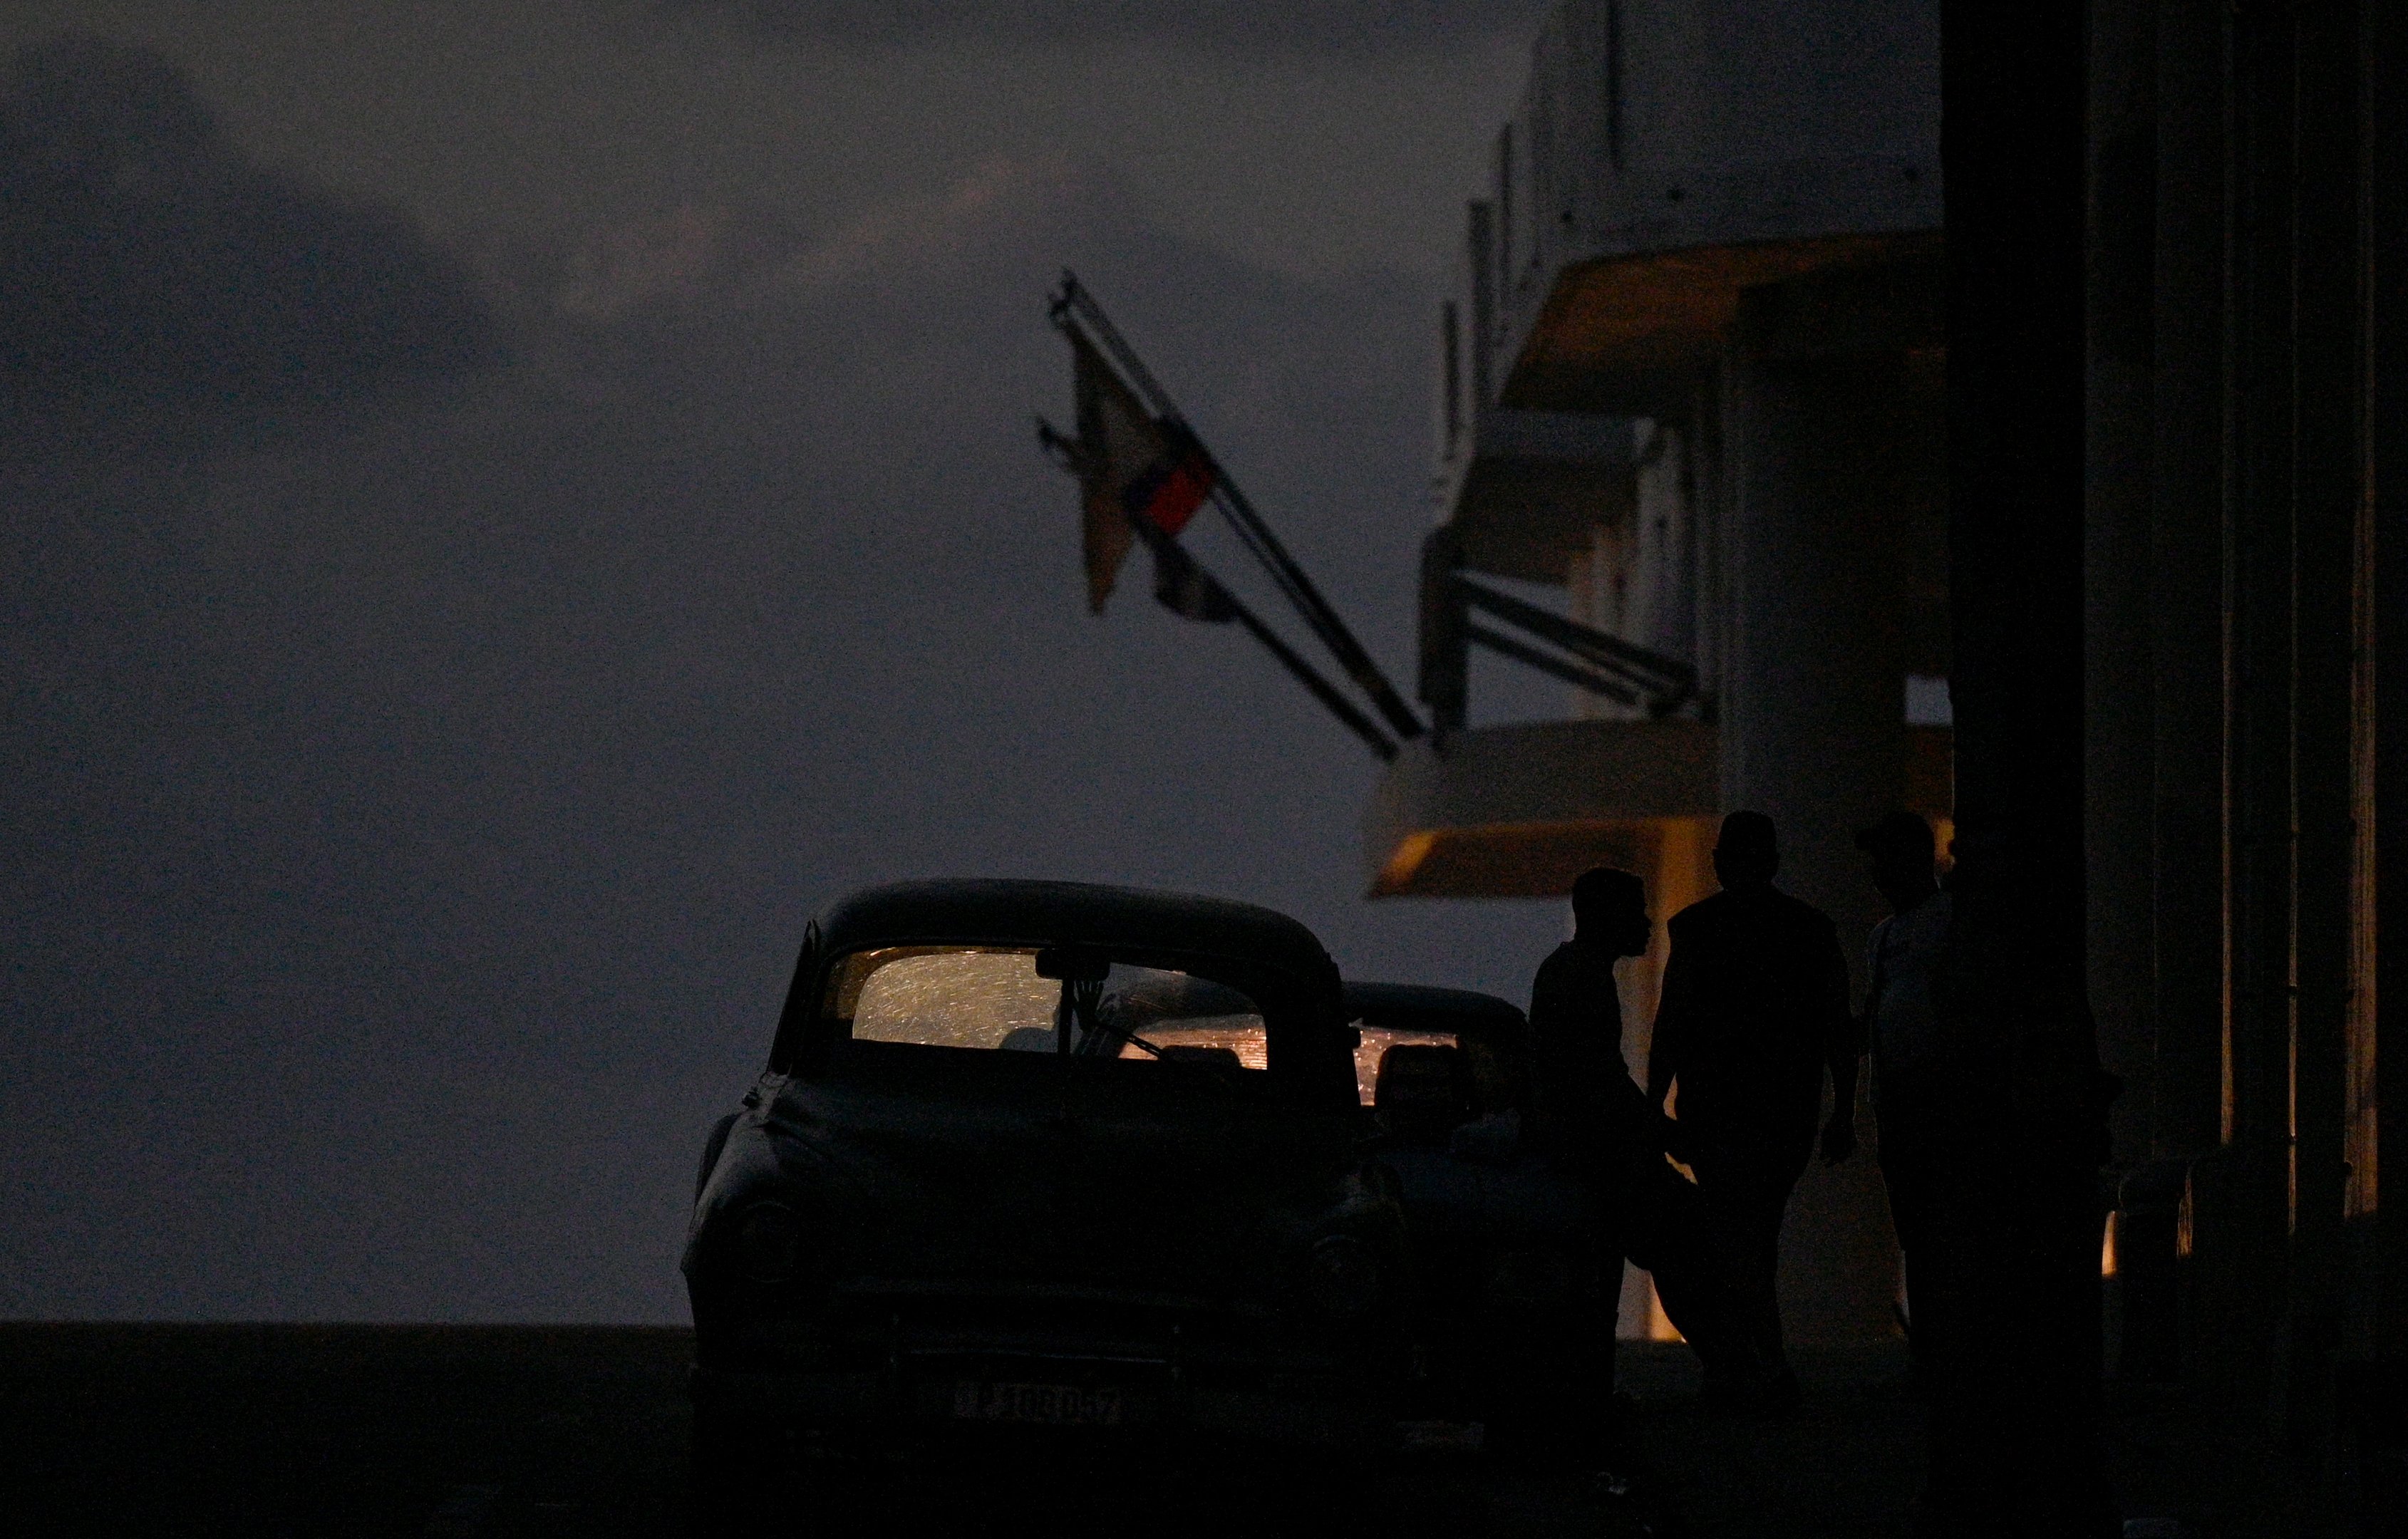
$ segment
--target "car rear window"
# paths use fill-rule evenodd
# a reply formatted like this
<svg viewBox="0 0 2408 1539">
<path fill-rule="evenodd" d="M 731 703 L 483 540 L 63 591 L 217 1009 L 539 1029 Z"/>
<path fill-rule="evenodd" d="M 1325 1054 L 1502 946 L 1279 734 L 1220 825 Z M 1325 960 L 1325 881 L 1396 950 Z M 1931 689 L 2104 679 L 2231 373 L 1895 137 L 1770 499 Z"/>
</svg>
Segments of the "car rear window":
<svg viewBox="0 0 2408 1539">
<path fill-rule="evenodd" d="M 1264 1019 L 1251 997 L 1226 985 L 1179 971 L 1114 962 L 1099 983 L 1068 983 L 1039 976 L 1034 948 L 924 947 L 880 948 L 845 956 L 832 970 L 824 1005 L 825 1014 L 844 1023 L 853 1040 L 948 1047 L 1207 1062 L 1242 1070 L 1263 1070 L 1268 1061 Z"/>
<path fill-rule="evenodd" d="M 1357 1021 L 1359 1043 L 1354 1055 L 1359 1102 L 1366 1106 L 1374 1105 L 1381 1065 L 1390 1048 L 1401 1045 L 1454 1046 L 1461 1050 L 1472 1077 L 1478 1109 L 1484 1115 L 1518 1106 L 1526 1095 L 1527 1067 L 1514 1056 L 1510 1044 L 1483 1030 L 1461 1034 L 1440 1030 L 1376 1027 Z"/>
<path fill-rule="evenodd" d="M 1458 1040 L 1455 1033 L 1425 1031 L 1406 1031 L 1367 1026 L 1359 1026 L 1360 1038 L 1354 1052 L 1355 1073 L 1360 1104 L 1365 1106 L 1374 1105 L 1380 1066 L 1388 1049 L 1398 1044 L 1414 1044 L 1457 1046 Z"/>
</svg>

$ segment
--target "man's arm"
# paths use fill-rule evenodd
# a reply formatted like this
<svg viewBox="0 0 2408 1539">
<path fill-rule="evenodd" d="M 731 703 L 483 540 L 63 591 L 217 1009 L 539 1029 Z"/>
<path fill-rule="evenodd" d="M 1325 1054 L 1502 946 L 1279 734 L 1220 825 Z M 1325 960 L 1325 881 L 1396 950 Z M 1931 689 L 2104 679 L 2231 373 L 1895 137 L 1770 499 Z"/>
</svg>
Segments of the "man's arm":
<svg viewBox="0 0 2408 1539">
<path fill-rule="evenodd" d="M 1559 1116 L 1566 1090 L 1563 1056 L 1567 1044 L 1566 965 L 1560 949 L 1544 960 L 1534 976 L 1527 1018 L 1526 1108 L 1534 1128 L 1544 1126 Z"/>
<path fill-rule="evenodd" d="M 1684 944 L 1680 929 L 1669 929 L 1669 954 L 1653 1029 L 1646 1074 L 1648 1104 L 1660 1109 L 1684 1060 L 1696 1010 L 1696 964 L 1694 953 Z"/>
<path fill-rule="evenodd" d="M 1541 964 L 1534 976 L 1526 1019 L 1534 1035 L 1544 1037 L 1559 1028 L 1566 1008 L 1563 965 L 1557 953 L 1551 953 Z"/>
<path fill-rule="evenodd" d="M 1856 1150 L 1855 1106 L 1860 1060 L 1854 1054 L 1832 1058 L 1830 1067 L 1835 1097 L 1833 1109 L 1823 1132 L 1821 1144 L 1825 1163 L 1836 1164 L 1846 1161 Z"/>
<path fill-rule="evenodd" d="M 1822 1154 L 1827 1164 L 1843 1162 L 1856 1150 L 1855 1106 L 1863 1041 L 1856 1018 L 1849 1008 L 1846 963 L 1833 930 L 1819 963 L 1818 1011 L 1824 1021 L 1825 1057 L 1834 1090 L 1834 1104 L 1822 1136 Z"/>
</svg>

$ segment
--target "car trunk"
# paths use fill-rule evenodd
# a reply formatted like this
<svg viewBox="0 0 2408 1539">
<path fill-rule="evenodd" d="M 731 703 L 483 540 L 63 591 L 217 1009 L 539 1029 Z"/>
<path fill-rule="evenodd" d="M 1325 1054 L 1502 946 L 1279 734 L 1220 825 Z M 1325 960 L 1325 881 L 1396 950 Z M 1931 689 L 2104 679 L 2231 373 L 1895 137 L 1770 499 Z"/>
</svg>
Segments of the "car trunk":
<svg viewBox="0 0 2408 1539">
<path fill-rule="evenodd" d="M 1195 1064 L 848 1042 L 813 1076 L 790 1081 L 778 1098 L 773 1124 L 794 1166 L 823 1168 L 830 1279 L 846 1289 L 1126 1298 L 1240 1308 L 1268 1304 L 1290 1259 L 1321 1219 L 1349 1197 L 1362 1124 L 1351 1107 L 1302 1108 L 1275 1095 L 1268 1076 Z"/>
</svg>

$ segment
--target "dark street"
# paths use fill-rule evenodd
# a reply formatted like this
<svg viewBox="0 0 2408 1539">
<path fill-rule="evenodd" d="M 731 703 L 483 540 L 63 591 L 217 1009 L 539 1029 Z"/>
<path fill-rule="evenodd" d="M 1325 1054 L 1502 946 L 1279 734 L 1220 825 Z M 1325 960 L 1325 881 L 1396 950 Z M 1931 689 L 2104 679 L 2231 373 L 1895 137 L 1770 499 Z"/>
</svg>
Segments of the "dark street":
<svg viewBox="0 0 2408 1539">
<path fill-rule="evenodd" d="M 687 1483 L 689 1332 L 676 1328 L 196 1326 L 0 1325 L 0 1478 L 15 1534 L 320 1534 L 470 1539 L 685 1535 L 696 1528 Z M 798 1532 L 838 1506 L 849 1532 L 1105 1532 L 1638 1535 L 1645 1531 L 1578 1471 L 1539 1471 L 1440 1446 L 1354 1469 L 1311 1459 L 1075 1457 L 1027 1446 L 979 1455 L 924 1453 L 870 1469 L 804 1461 L 779 1506 Z M 1622 1377 L 1646 1452 L 1659 1532 L 1719 1539 L 1884 1539 L 1899 1532 L 1921 1470 L 1917 1408 L 1904 1389 L 1902 1350 L 1801 1349 L 1809 1402 L 1799 1418 L 1770 1424 L 1708 1417 L 1698 1400 L 1694 1362 L 1680 1347 L 1625 1343 Z M 2299 1503 L 2267 1441 L 2217 1429 L 2180 1395 L 2137 1385 L 2110 1397 L 2110 1440 L 2133 1509 L 2183 1515 L 2196 1539 L 2277 1539 L 2317 1532 L 2315 1504 Z"/>
<path fill-rule="evenodd" d="M 644 1327 L 0 1326 L 0 1480 L 16 1534 L 320 1534 L 517 1538 L 685 1534 L 695 1528 L 687 1489 L 689 1331 Z M 777 1504 L 798 1531 L 838 1508 L 851 1532 L 1329 1532 L 1340 1518 L 1369 1532 L 1537 1535 L 1617 1532 L 1579 1477 L 1497 1468 L 1457 1451 L 1416 1453 L 1369 1470 L 1248 1458 L 1074 1457 L 1026 1444 L 972 1455 L 932 1451 L 870 1467 L 802 1461 Z"/>
</svg>

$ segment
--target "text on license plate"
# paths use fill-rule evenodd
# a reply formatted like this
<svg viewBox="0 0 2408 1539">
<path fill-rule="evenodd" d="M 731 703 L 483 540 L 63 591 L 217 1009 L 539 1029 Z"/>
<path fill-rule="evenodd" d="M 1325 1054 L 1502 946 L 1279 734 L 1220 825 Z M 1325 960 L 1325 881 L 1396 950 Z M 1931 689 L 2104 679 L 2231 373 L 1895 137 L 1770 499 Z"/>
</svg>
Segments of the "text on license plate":
<svg viewBox="0 0 2408 1539">
<path fill-rule="evenodd" d="M 956 1383 L 953 1409 L 954 1418 L 1063 1425 L 1119 1425 L 1123 1419 L 1122 1389 L 1113 1386 L 1087 1387 L 1030 1383 L 1007 1383 L 963 1380 Z"/>
</svg>

